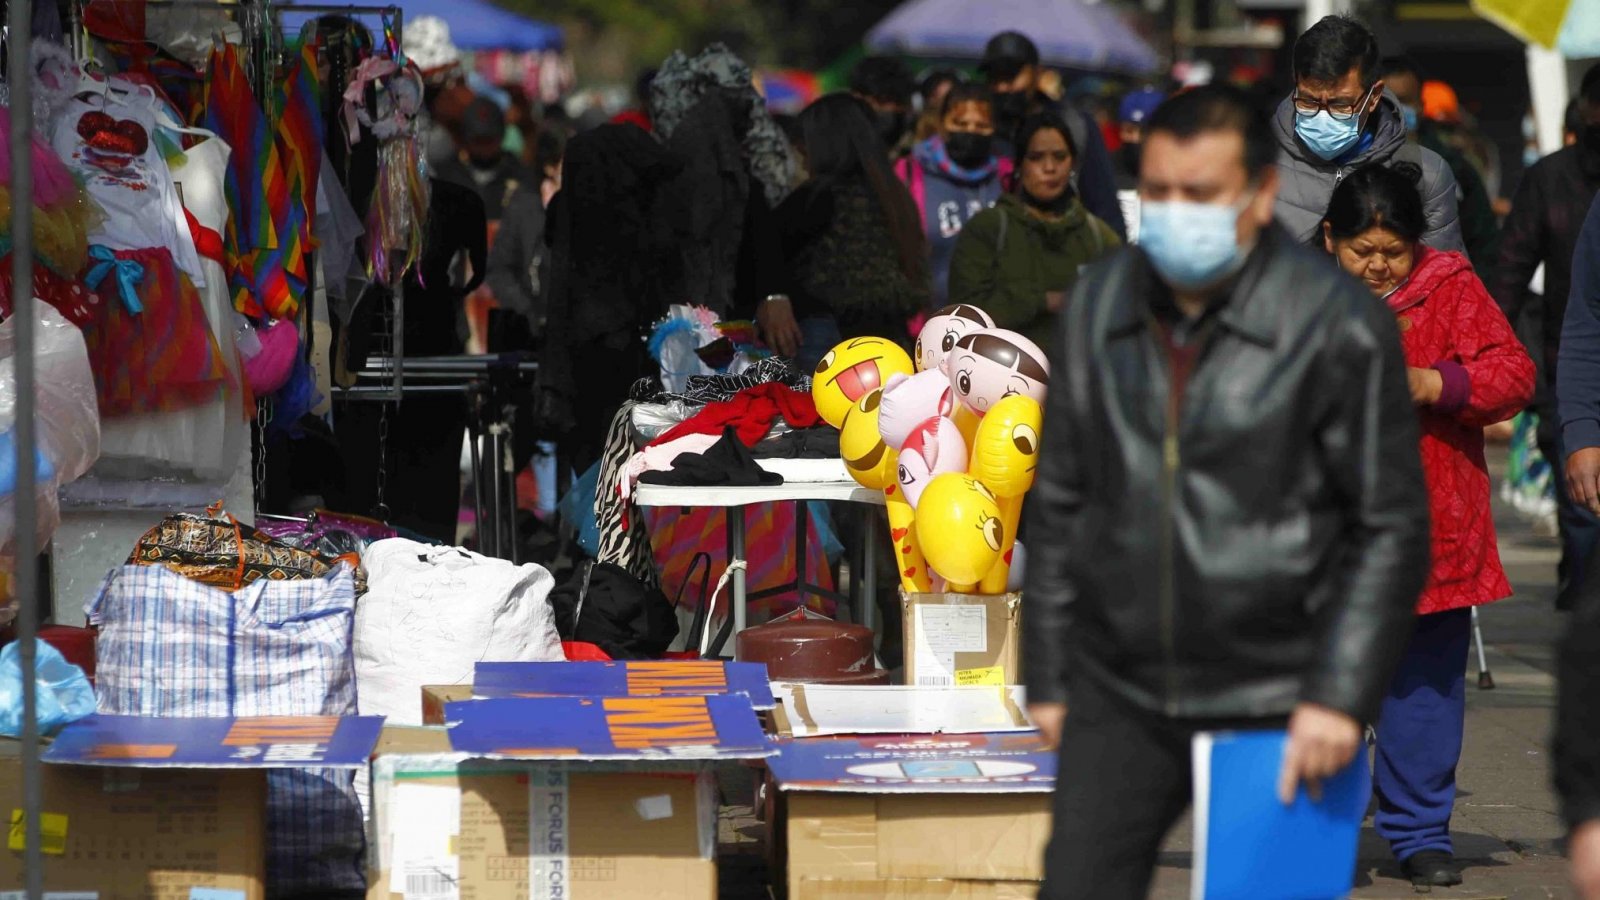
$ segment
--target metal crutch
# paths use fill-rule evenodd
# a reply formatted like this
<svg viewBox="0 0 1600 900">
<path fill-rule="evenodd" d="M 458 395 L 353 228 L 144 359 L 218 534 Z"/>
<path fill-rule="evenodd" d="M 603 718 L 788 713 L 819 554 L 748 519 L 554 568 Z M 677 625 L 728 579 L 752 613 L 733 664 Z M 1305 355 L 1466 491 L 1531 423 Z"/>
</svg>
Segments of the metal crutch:
<svg viewBox="0 0 1600 900">
<path fill-rule="evenodd" d="M 1494 680 L 1487 663 L 1478 608 L 1474 607 L 1471 610 L 1471 621 L 1478 659 L 1479 666 L 1478 687 L 1482 690 L 1492 690 L 1495 686 Z"/>
</svg>

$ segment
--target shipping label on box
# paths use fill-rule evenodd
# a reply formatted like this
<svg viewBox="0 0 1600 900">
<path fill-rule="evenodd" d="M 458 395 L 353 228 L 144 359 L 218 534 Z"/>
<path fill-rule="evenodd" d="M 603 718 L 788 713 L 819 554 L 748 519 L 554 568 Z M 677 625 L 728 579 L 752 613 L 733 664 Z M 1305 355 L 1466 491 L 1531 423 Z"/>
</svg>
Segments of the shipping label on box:
<svg viewBox="0 0 1600 900">
<path fill-rule="evenodd" d="M 765 735 L 747 696 L 734 695 L 638 697 L 557 697 L 481 700 L 446 705 L 451 747 L 457 752 L 490 758 L 555 759 L 761 759 L 776 752 Z"/>
<path fill-rule="evenodd" d="M 686 660 L 682 661 L 546 662 L 479 662 L 476 669 L 472 695 L 482 698 L 501 698 L 557 696 L 618 697 L 690 696 L 740 693 L 747 695 L 756 710 L 771 710 L 775 703 L 764 664 L 717 661 Z"/>
<path fill-rule="evenodd" d="M 161 768 L 300 768 L 308 766 L 335 768 L 360 768 L 366 766 L 382 728 L 383 717 L 257 717 L 191 718 L 94 715 L 67 725 L 40 758 L 49 763 L 74 765 Z"/>
<path fill-rule="evenodd" d="M 909 648 L 905 665 L 906 684 L 918 686 L 993 685 L 1020 683 L 1019 652 L 1020 595 L 910 594 L 902 592 L 903 626 Z"/>
</svg>

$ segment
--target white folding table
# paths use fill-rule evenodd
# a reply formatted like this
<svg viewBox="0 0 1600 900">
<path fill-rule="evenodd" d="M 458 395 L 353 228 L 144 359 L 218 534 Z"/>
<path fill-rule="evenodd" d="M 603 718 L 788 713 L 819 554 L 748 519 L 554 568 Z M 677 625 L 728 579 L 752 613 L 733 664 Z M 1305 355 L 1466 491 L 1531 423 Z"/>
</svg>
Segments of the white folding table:
<svg viewBox="0 0 1600 900">
<path fill-rule="evenodd" d="M 746 559 L 745 509 L 751 506 L 773 502 L 793 502 L 797 506 L 796 581 L 775 590 L 782 593 L 792 589 L 799 593 L 838 598 L 837 594 L 805 582 L 807 518 L 803 504 L 808 501 L 834 501 L 861 504 L 864 516 L 870 516 L 873 507 L 885 505 L 882 492 L 867 489 L 852 481 L 838 482 L 790 482 L 774 486 L 689 487 L 637 484 L 632 503 L 641 507 L 726 508 L 727 551 L 729 564 Z M 864 527 L 863 565 L 858 577 L 851 577 L 858 587 L 859 623 L 875 629 L 876 548 L 871 521 Z M 741 566 L 731 574 L 731 604 L 735 635 L 747 626 L 747 589 L 745 572 Z"/>
</svg>

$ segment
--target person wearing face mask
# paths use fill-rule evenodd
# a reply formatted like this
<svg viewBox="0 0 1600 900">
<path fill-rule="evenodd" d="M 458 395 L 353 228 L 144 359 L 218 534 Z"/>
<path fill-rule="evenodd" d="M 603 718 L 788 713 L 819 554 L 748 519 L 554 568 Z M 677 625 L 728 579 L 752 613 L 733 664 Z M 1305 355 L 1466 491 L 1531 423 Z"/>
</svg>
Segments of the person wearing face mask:
<svg viewBox="0 0 1600 900">
<path fill-rule="evenodd" d="M 1045 114 L 1027 120 L 1020 131 L 1014 190 L 1001 196 L 995 206 L 976 215 L 956 239 L 950 264 L 948 302 L 975 306 L 988 312 L 999 327 L 1017 331 L 1043 346 L 1051 339 L 1057 314 L 1083 268 L 1119 247 L 1122 242 L 1105 222 L 1087 211 L 1072 187 L 1071 174 L 1077 154 L 1069 128 L 1055 115 Z"/>
<path fill-rule="evenodd" d="M 481 96 L 472 100 L 463 113 L 459 127 L 460 149 L 455 159 L 446 160 L 437 167 L 436 177 L 473 189 L 482 197 L 488 219 L 492 223 L 498 223 L 504 214 L 506 203 L 519 187 L 538 183 L 518 158 L 503 149 L 506 127 L 505 114 L 492 100 Z"/>
<path fill-rule="evenodd" d="M 1087 210 L 1109 224 L 1121 240 L 1126 238 L 1126 230 L 1116 192 L 1116 172 L 1097 123 L 1091 115 L 1054 99 L 1040 88 L 1046 74 L 1038 48 L 1032 40 L 1019 32 L 1009 31 L 995 35 L 987 44 L 979 67 L 994 94 L 998 151 L 1003 156 L 1014 155 L 1018 129 L 1028 117 L 1047 112 L 1058 114 L 1070 130 L 1074 146 L 1079 148 L 1076 187 Z"/>
<path fill-rule="evenodd" d="M 1426 243 L 1439 250 L 1464 251 L 1457 206 L 1457 184 L 1448 166 L 1436 153 L 1408 140 L 1400 104 L 1378 76 L 1378 45 L 1371 31 L 1352 18 L 1337 15 L 1324 17 L 1298 38 L 1291 53 L 1296 88 L 1280 104 L 1273 125 L 1279 148 L 1278 167 L 1280 182 L 1276 210 L 1277 218 L 1298 241 L 1310 241 L 1316 235 L 1333 190 L 1346 174 L 1364 165 L 1409 162 L 1420 166 L 1427 223 Z"/>
<path fill-rule="evenodd" d="M 971 219 L 994 205 L 1003 193 L 1003 184 L 1013 170 L 1013 161 L 995 154 L 992 97 L 982 85 L 959 84 L 947 90 L 937 133 L 914 146 L 912 155 L 899 162 L 894 169 L 917 205 L 929 246 L 932 287 L 929 309 L 938 309 L 948 304 L 951 257 L 959 234 Z"/>
<path fill-rule="evenodd" d="M 1600 63 L 1586 71 L 1577 96 L 1581 129 L 1578 142 L 1545 157 L 1524 173 L 1502 227 L 1498 264 L 1484 280 L 1510 322 L 1519 322 L 1531 306 L 1542 326 L 1529 350 L 1540 366 L 1541 382 L 1533 406 L 1540 419 L 1538 438 L 1541 453 L 1556 466 L 1565 458 L 1578 474 L 1588 472 L 1600 478 L 1600 446 L 1565 445 L 1554 388 L 1558 380 L 1564 320 L 1573 283 L 1574 259 L 1585 217 L 1600 188 Z M 1566 478 L 1555 477 L 1562 551 L 1558 572 L 1557 609 L 1571 609 L 1592 549 L 1600 542 L 1600 519 L 1567 491 Z M 1535 294 L 1530 288 L 1535 272 L 1543 267 L 1543 294 Z"/>
<path fill-rule="evenodd" d="M 1288 729 L 1277 793 L 1285 804 L 1351 763 L 1396 668 L 1428 569 L 1428 503 L 1418 451 L 1419 432 L 1394 315 L 1378 300 L 1272 221 L 1278 182 L 1273 133 L 1248 94 L 1214 84 L 1171 97 L 1149 118 L 1141 162 L 1142 241 L 1087 269 L 1075 285 L 1049 349 L 1051 375 L 1036 483 L 1029 499 L 1030 558 L 1023 597 L 1024 673 L 1031 718 L 1060 748 L 1060 771 L 1095 774 L 1058 781 L 1040 900 L 1131 900 L 1145 897 L 1163 839 L 1193 795 L 1190 740 L 1200 730 Z"/>
<path fill-rule="evenodd" d="M 910 151 L 910 132 L 913 122 L 913 97 L 916 87 L 912 74 L 905 64 L 897 58 L 870 56 L 857 63 L 850 73 L 848 85 L 850 92 L 871 109 L 877 134 L 891 160 L 902 159 Z"/>
<path fill-rule="evenodd" d="M 1409 139 L 1439 155 L 1449 167 L 1458 187 L 1458 208 L 1467 255 L 1479 272 L 1485 274 L 1497 261 L 1499 229 L 1488 191 L 1480 174 L 1465 156 L 1444 140 L 1436 124 L 1421 115 L 1423 82 L 1419 66 L 1408 57 L 1395 56 L 1382 59 L 1379 71 L 1382 81 L 1400 104 L 1401 117 Z"/>
<path fill-rule="evenodd" d="M 1532 399 L 1535 367 L 1507 321 L 1463 254 L 1434 250 L 1422 241 L 1426 218 L 1412 165 L 1362 167 L 1344 179 L 1335 191 L 1322 225 L 1322 244 L 1342 268 L 1388 306 L 1398 322 L 1410 391 L 1422 429 L 1420 450 L 1429 497 L 1432 552 L 1428 581 L 1416 606 L 1416 626 L 1385 697 L 1376 726 L 1374 780 L 1378 806 L 1374 823 L 1415 885 L 1424 888 L 1461 883 L 1449 830 L 1465 721 L 1465 674 L 1471 636 L 1471 609 L 1512 595 L 1497 549 L 1482 429 L 1514 416 Z"/>
</svg>

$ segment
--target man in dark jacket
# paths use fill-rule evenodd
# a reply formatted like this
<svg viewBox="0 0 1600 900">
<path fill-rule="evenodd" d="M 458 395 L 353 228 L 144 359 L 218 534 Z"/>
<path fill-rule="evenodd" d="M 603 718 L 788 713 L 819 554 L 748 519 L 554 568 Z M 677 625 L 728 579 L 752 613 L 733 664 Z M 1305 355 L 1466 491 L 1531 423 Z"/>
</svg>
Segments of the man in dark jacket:
<svg viewBox="0 0 1600 900">
<path fill-rule="evenodd" d="M 1023 34 L 1011 31 L 998 34 L 987 43 L 980 67 L 995 96 L 997 151 L 1002 156 L 1010 155 L 1015 132 L 1027 117 L 1052 108 L 1066 121 L 1078 154 L 1074 172 L 1078 194 L 1086 209 L 1110 225 L 1120 240 L 1126 240 L 1126 229 L 1117 195 L 1117 175 L 1097 122 L 1087 113 L 1054 100 L 1039 89 L 1040 79 L 1044 71 L 1037 46 Z"/>
<path fill-rule="evenodd" d="M 1418 450 L 1418 429 L 1394 316 L 1382 303 L 1272 223 L 1277 175 L 1271 129 L 1240 90 L 1216 85 L 1177 95 L 1151 117 L 1141 163 L 1142 243 L 1086 270 L 1066 306 L 1055 343 L 1030 532 L 1052 537 L 1035 545 L 1024 598 L 1026 679 L 1031 711 L 1046 736 L 1059 737 L 1062 772 L 1094 775 L 1060 779 L 1042 898 L 1143 898 L 1162 837 L 1190 802 L 1190 738 L 1201 729 L 1288 727 L 1288 743 L 1279 781 L 1280 799 L 1336 773 L 1353 758 L 1409 637 L 1413 611 L 1429 569 L 1428 508 Z"/>
<path fill-rule="evenodd" d="M 1435 153 L 1408 140 L 1400 105 L 1378 77 L 1378 42 L 1364 25 L 1344 16 L 1328 16 L 1309 28 L 1295 43 L 1292 59 L 1297 88 L 1280 105 L 1273 124 L 1279 147 L 1277 218 L 1296 240 L 1308 241 L 1318 233 L 1335 185 L 1350 171 L 1363 165 L 1409 163 L 1419 166 L 1428 227 L 1422 241 L 1435 249 L 1465 251 L 1457 209 L 1457 184 L 1447 164 Z"/>
<path fill-rule="evenodd" d="M 1573 282 L 1575 249 L 1585 217 L 1600 188 L 1600 65 L 1593 66 L 1585 73 L 1577 102 L 1580 127 L 1576 143 L 1541 159 L 1524 173 L 1502 231 L 1498 267 L 1484 280 L 1512 325 L 1518 324 L 1530 302 L 1538 305 L 1540 326 L 1535 345 L 1528 348 L 1541 371 L 1534 407 L 1540 418 L 1538 438 L 1541 453 L 1556 467 L 1564 459 L 1555 389 L 1562 342 L 1562 327 Z M 1556 607 L 1569 609 L 1583 577 L 1584 565 L 1600 537 L 1600 520 L 1568 495 L 1563 478 L 1556 479 L 1562 549 Z M 1529 284 L 1540 267 L 1544 270 L 1542 296 L 1534 296 Z M 1582 450 L 1586 445 L 1568 448 L 1568 452 Z"/>
<path fill-rule="evenodd" d="M 506 131 L 505 115 L 491 99 L 479 96 L 467 106 L 459 126 L 462 148 L 455 159 L 449 159 L 438 165 L 434 176 L 476 190 L 482 198 L 489 222 L 499 222 L 511 196 L 523 185 L 537 186 L 538 182 L 516 156 L 504 151 L 503 144 Z"/>
</svg>

